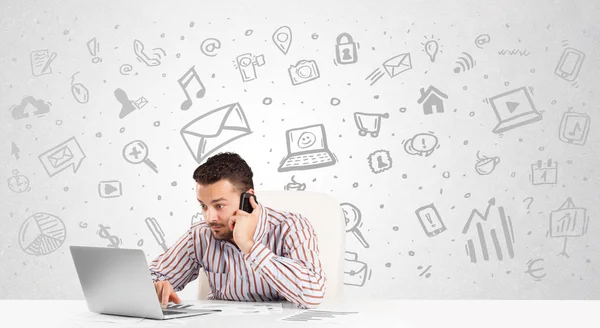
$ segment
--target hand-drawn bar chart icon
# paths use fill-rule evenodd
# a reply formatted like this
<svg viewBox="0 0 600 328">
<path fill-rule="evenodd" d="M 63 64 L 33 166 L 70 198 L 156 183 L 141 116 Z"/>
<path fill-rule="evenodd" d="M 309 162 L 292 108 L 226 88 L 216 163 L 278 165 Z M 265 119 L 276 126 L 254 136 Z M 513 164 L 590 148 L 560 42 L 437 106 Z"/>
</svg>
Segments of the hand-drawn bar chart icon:
<svg viewBox="0 0 600 328">
<path fill-rule="evenodd" d="M 580 237 L 586 234 L 588 229 L 589 219 L 586 208 L 577 208 L 571 198 L 568 198 L 559 208 L 550 214 L 550 230 L 549 234 L 551 238 L 564 238 L 563 250 L 558 255 L 569 257 L 566 251 L 567 243 L 567 239 L 570 237 Z"/>
</svg>

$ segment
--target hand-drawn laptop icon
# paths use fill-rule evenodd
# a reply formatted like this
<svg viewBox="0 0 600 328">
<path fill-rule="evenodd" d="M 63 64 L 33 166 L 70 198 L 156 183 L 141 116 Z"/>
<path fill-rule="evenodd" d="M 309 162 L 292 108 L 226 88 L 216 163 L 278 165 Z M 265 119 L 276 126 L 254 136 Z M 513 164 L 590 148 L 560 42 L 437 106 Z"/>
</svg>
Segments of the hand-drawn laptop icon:
<svg viewBox="0 0 600 328">
<path fill-rule="evenodd" d="M 282 172 L 294 170 L 303 170 L 324 167 L 332 165 L 336 163 L 336 157 L 328 148 L 324 126 L 320 124 L 297 128 L 286 131 L 288 155 L 281 161 L 278 171 Z"/>
<path fill-rule="evenodd" d="M 526 87 L 522 87 L 491 97 L 489 100 L 499 122 L 493 130 L 494 133 L 501 133 L 527 124 L 536 122 L 542 119 L 541 113 L 537 111 Z"/>
</svg>

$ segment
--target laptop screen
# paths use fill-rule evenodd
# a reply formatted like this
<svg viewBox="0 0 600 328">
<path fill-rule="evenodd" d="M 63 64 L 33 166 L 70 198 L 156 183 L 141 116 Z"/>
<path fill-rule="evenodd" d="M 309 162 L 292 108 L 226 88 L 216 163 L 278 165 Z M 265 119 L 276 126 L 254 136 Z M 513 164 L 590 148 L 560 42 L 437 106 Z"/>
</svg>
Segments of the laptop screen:
<svg viewBox="0 0 600 328">
<path fill-rule="evenodd" d="M 305 152 L 316 151 L 320 151 L 325 149 L 325 142 L 323 130 L 323 125 L 315 125 L 297 129 L 289 130 L 287 136 L 288 147 L 290 154 Z"/>
</svg>

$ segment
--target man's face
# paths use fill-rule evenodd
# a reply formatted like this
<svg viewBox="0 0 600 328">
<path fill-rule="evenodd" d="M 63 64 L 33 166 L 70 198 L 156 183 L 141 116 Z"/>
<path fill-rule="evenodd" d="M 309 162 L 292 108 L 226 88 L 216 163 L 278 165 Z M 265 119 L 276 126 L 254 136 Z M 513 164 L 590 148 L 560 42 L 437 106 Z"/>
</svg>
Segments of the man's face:
<svg viewBox="0 0 600 328">
<path fill-rule="evenodd" d="M 220 240 L 233 240 L 233 232 L 228 226 L 229 219 L 239 207 L 240 194 L 228 180 L 222 179 L 215 183 L 207 185 L 196 184 L 196 191 L 198 200 L 202 208 L 202 213 L 205 221 L 208 223 L 214 237 Z"/>
</svg>

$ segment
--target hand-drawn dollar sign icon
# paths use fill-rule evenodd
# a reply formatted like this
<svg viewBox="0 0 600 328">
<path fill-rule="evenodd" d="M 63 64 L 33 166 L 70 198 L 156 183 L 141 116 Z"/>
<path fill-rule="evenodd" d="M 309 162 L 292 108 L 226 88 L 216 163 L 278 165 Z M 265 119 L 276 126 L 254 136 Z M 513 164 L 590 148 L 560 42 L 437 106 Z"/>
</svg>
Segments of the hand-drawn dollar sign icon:
<svg viewBox="0 0 600 328">
<path fill-rule="evenodd" d="M 100 229 L 98 232 L 99 236 L 104 239 L 108 239 L 110 242 L 110 244 L 106 246 L 109 247 L 119 248 L 119 246 L 122 242 L 122 241 L 119 237 L 111 235 L 107 230 L 111 228 L 110 227 L 106 227 L 101 224 L 99 224 Z"/>
</svg>

